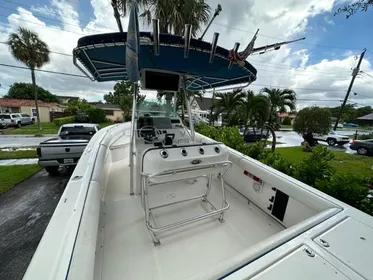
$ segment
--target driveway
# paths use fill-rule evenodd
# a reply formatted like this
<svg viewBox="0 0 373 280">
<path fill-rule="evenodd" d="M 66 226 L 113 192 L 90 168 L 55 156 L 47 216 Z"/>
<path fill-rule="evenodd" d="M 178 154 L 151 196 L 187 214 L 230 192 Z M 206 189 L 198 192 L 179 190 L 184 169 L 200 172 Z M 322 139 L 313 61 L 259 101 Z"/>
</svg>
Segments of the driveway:
<svg viewBox="0 0 373 280">
<path fill-rule="evenodd" d="M 43 170 L 19 184 L 9 191 L 0 196 L 0 279 L 15 280 L 21 280 L 44 232 L 69 179 L 70 175 L 65 171 L 59 176 L 55 177 L 51 177 Z"/>
</svg>

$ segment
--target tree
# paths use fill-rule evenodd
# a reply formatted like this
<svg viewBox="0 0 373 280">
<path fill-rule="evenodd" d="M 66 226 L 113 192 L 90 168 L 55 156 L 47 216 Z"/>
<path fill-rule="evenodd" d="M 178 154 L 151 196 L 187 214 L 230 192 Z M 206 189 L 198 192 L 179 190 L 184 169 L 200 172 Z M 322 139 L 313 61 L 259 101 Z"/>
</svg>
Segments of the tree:
<svg viewBox="0 0 373 280">
<path fill-rule="evenodd" d="M 364 106 L 366 107 L 357 108 L 356 111 L 356 115 L 355 113 L 356 118 L 358 118 L 369 114 L 373 112 L 373 110 L 371 106 Z"/>
<path fill-rule="evenodd" d="M 140 7 L 144 9 L 144 12 L 140 15 L 149 25 L 153 16 L 159 20 L 160 32 L 165 33 L 172 33 L 178 35 L 183 35 L 185 24 L 192 24 L 192 35 L 195 36 L 201 27 L 209 21 L 211 8 L 204 0 L 172 0 L 174 1 L 166 0 L 136 0 Z M 119 9 L 122 13 L 123 16 L 126 16 L 131 0 L 118 0 L 119 5 Z"/>
<path fill-rule="evenodd" d="M 293 124 L 293 130 L 299 134 L 313 147 L 316 143 L 313 137 L 313 134 L 325 134 L 329 131 L 330 127 L 331 120 L 331 116 L 330 112 L 328 108 L 321 108 L 316 106 L 314 107 L 308 107 L 303 109 L 298 112 Z"/>
<path fill-rule="evenodd" d="M 346 14 L 346 18 L 348 19 L 351 16 L 357 12 L 362 11 L 366 12 L 368 9 L 368 8 L 373 6 L 373 0 L 360 0 L 358 1 L 348 5 L 346 5 L 342 8 L 338 8 L 336 12 L 334 14 L 335 16 L 339 14 Z"/>
<path fill-rule="evenodd" d="M 177 95 L 177 106 L 178 110 L 181 110 L 181 118 L 183 123 L 184 123 L 185 115 L 185 110 L 187 106 L 187 100 L 191 101 L 190 102 L 190 104 L 192 104 L 196 97 L 202 99 L 203 95 L 201 92 L 195 91 L 187 91 L 186 93 L 187 97 L 185 99 L 185 94 L 183 89 L 181 89 L 181 90 Z"/>
<path fill-rule="evenodd" d="M 367 106 L 359 108 L 355 108 L 355 105 L 351 104 L 347 104 L 344 108 L 343 112 L 340 119 L 346 122 L 352 122 L 356 120 L 358 118 L 366 115 L 372 113 L 373 110 L 371 106 Z M 341 106 L 336 106 L 338 107 L 329 108 L 329 109 L 331 113 L 332 117 L 337 117 L 340 111 Z"/>
<path fill-rule="evenodd" d="M 287 109 L 292 110 L 296 109 L 295 108 L 296 98 L 296 94 L 293 90 L 289 89 L 284 89 L 268 88 L 266 87 L 261 90 L 261 93 L 266 94 L 267 94 L 269 101 L 270 106 L 269 113 L 268 123 L 270 126 L 275 122 L 277 118 L 276 114 L 278 111 L 282 113 L 287 111 Z"/>
<path fill-rule="evenodd" d="M 70 100 L 67 104 L 68 107 L 65 112 L 66 112 L 71 115 L 75 115 L 78 113 L 87 113 L 88 111 L 89 110 L 93 108 L 94 107 L 90 104 L 84 99 L 81 99 L 77 100 Z"/>
<path fill-rule="evenodd" d="M 3 96 L 5 97 L 3 98 L 25 99 L 34 99 L 34 88 L 33 84 L 29 83 L 19 83 L 15 82 L 17 83 L 12 84 L 9 89 L 7 94 Z M 40 100 L 46 102 L 59 102 L 59 100 L 56 95 L 55 95 L 41 87 L 37 85 L 36 86 L 37 96 L 39 101 Z"/>
<path fill-rule="evenodd" d="M 224 93 L 216 93 L 215 95 L 217 98 L 215 104 L 217 109 L 216 110 L 216 114 L 218 115 L 221 113 L 225 113 L 227 117 L 227 122 L 228 126 L 230 126 L 237 125 L 238 119 L 239 108 L 240 106 L 243 102 L 243 98 L 245 98 L 246 94 L 240 90 L 235 90 L 235 91 Z"/>
<path fill-rule="evenodd" d="M 291 121 L 290 117 L 286 116 L 283 120 L 282 124 L 285 125 L 291 125 Z"/>
<path fill-rule="evenodd" d="M 35 75 L 35 68 L 41 68 L 42 66 L 50 61 L 50 51 L 48 45 L 43 41 L 39 38 L 38 34 L 25 28 L 19 27 L 17 33 L 11 33 L 7 42 L 11 53 L 14 58 L 19 61 L 23 63 L 31 70 L 31 74 L 37 117 L 37 123 L 40 130 L 41 130 L 39 113 L 38 106 L 38 94 L 36 86 Z"/>
<path fill-rule="evenodd" d="M 244 135 L 245 135 L 249 126 L 256 128 L 263 128 L 265 122 L 268 118 L 269 110 L 269 104 L 268 100 L 265 96 L 261 95 L 254 95 L 254 92 L 249 90 L 246 95 L 243 99 L 239 109 L 240 113 L 240 118 L 244 124 Z"/>
<path fill-rule="evenodd" d="M 113 90 L 114 88 L 114 92 L 108 92 L 110 93 L 104 95 L 104 99 L 106 103 L 111 104 L 115 104 L 120 106 L 124 113 L 124 119 L 128 120 L 129 119 L 130 119 L 132 107 L 133 97 L 133 83 L 129 81 L 120 81 L 115 84 Z M 138 103 L 142 102 L 145 98 L 145 95 L 142 95 L 138 94 L 137 101 Z"/>
</svg>

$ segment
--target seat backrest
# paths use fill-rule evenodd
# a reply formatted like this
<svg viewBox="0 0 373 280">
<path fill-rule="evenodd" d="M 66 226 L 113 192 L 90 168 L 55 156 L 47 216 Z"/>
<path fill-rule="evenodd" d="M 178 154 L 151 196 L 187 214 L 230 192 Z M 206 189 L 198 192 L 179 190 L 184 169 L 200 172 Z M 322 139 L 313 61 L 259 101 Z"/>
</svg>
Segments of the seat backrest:
<svg viewBox="0 0 373 280">
<path fill-rule="evenodd" d="M 211 165 L 215 163 L 220 163 L 228 160 L 228 156 L 229 154 L 228 149 L 223 143 L 212 143 L 208 144 L 187 144 L 170 147 L 151 148 L 143 152 L 142 169 L 142 173 L 147 174 L 153 174 L 158 172 L 184 169 L 189 167 L 193 168 L 194 167 Z"/>
</svg>

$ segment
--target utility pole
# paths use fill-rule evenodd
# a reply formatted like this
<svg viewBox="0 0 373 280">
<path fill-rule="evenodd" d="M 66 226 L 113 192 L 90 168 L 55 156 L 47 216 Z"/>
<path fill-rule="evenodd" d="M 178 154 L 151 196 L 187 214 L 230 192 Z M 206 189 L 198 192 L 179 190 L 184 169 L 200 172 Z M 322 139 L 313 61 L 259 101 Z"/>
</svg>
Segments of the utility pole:
<svg viewBox="0 0 373 280">
<path fill-rule="evenodd" d="M 347 101 L 353 85 L 356 77 L 358 74 L 360 70 L 360 66 L 366 51 L 365 47 L 363 50 L 363 51 L 360 56 L 357 66 L 353 69 L 352 74 L 352 78 L 350 83 L 344 100 L 341 106 L 341 108 L 334 126 L 334 130 L 336 130 L 341 116 L 343 111 L 343 109 Z"/>
</svg>

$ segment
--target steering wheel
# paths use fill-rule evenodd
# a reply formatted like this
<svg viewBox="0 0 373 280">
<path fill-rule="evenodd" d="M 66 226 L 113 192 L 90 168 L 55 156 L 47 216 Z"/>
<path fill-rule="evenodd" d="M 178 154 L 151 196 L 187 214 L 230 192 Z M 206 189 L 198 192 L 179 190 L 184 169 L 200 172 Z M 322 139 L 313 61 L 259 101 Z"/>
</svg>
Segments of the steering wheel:
<svg viewBox="0 0 373 280">
<path fill-rule="evenodd" d="M 149 125 L 147 125 L 142 127 L 137 131 L 139 132 L 139 136 L 144 138 L 145 141 L 153 144 L 157 139 L 158 141 L 158 136 L 161 134 L 159 128 L 158 130 L 155 126 Z M 146 129 L 148 131 L 142 131 Z"/>
</svg>

